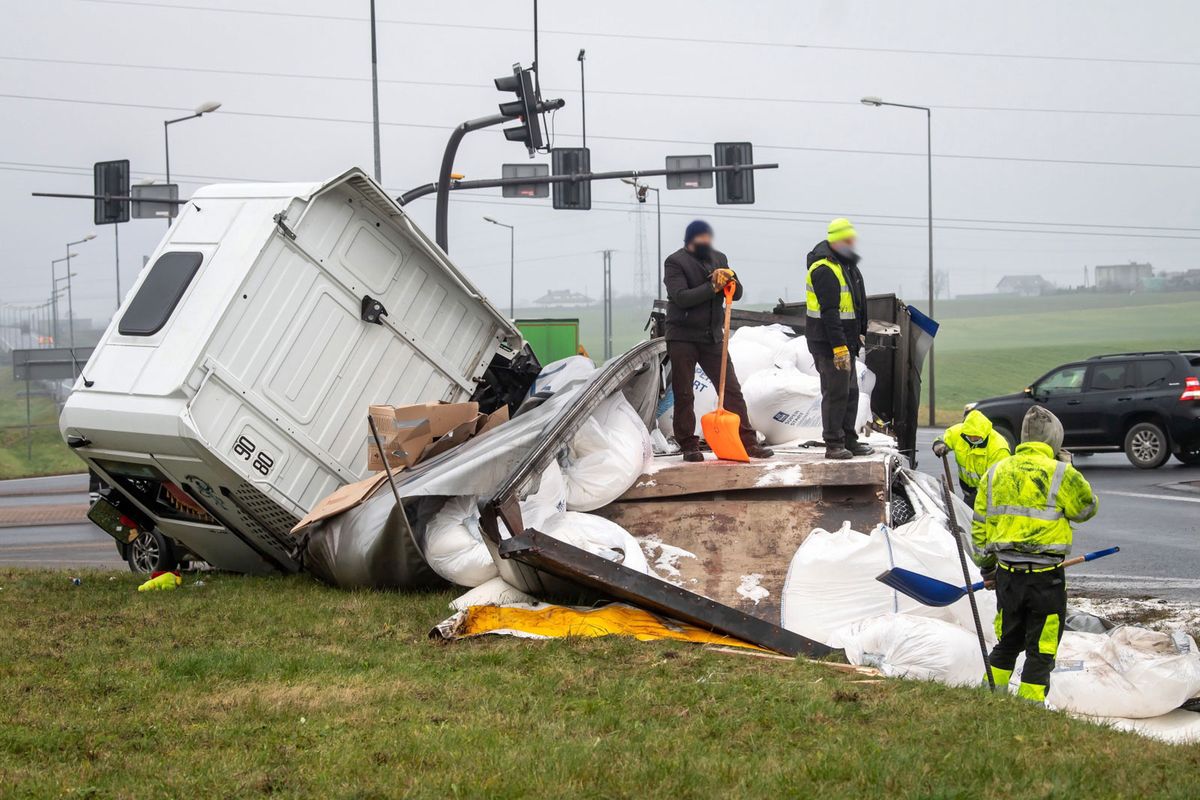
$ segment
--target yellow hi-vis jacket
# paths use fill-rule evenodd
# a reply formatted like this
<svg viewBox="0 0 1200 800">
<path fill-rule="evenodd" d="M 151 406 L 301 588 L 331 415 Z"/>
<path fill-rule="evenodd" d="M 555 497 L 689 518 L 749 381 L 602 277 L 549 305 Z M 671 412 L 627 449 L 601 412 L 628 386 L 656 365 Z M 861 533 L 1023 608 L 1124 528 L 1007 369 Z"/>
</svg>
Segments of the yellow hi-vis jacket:
<svg viewBox="0 0 1200 800">
<path fill-rule="evenodd" d="M 943 441 L 953 451 L 958 470 L 958 477 L 965 486 L 977 489 L 989 468 L 1011 455 L 1008 443 L 1002 435 L 994 431 L 991 421 L 979 410 L 971 410 L 962 423 L 951 426 L 944 432 Z M 978 446 L 973 446 L 965 439 L 964 435 L 982 438 L 985 442 Z"/>
<path fill-rule="evenodd" d="M 840 288 L 839 315 L 842 320 L 853 320 L 857 318 L 851 291 L 844 274 L 841 265 L 827 258 L 823 258 L 813 262 L 808 268 L 806 275 L 806 308 L 808 317 L 820 318 L 822 310 L 812 282 L 812 271 L 822 266 L 827 266 L 837 279 Z"/>
<path fill-rule="evenodd" d="M 1055 564 L 1070 553 L 1072 541 L 1072 522 L 1079 523 L 1091 519 L 1097 511 L 1097 500 L 1085 478 L 1072 465 L 1056 460 L 1051 446 L 1039 441 L 1019 444 L 1014 455 L 997 463 L 989 469 L 976 497 L 972 536 L 976 552 L 975 561 L 983 568 L 994 566 L 997 560 L 1005 562 Z"/>
</svg>

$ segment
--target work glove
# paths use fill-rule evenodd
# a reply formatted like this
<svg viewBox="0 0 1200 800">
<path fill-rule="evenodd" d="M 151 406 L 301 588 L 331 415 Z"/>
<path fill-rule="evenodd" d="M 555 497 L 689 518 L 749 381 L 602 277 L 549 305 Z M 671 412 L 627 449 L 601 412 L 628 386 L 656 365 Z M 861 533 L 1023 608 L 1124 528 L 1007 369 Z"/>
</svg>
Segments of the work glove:
<svg viewBox="0 0 1200 800">
<path fill-rule="evenodd" d="M 949 447 L 942 439 L 938 439 L 933 442 L 932 449 L 934 455 L 940 458 L 946 456 L 950 451 Z"/>
<path fill-rule="evenodd" d="M 733 270 L 726 268 L 719 268 L 712 271 L 711 278 L 715 293 L 721 291 L 727 283 L 735 277 Z"/>
<path fill-rule="evenodd" d="M 981 571 L 981 577 L 983 581 L 985 590 L 995 590 L 996 568 L 992 566 L 992 568 Z"/>
<path fill-rule="evenodd" d="M 833 360 L 836 369 L 849 372 L 851 368 L 851 360 L 848 348 L 845 345 L 833 348 Z"/>
</svg>

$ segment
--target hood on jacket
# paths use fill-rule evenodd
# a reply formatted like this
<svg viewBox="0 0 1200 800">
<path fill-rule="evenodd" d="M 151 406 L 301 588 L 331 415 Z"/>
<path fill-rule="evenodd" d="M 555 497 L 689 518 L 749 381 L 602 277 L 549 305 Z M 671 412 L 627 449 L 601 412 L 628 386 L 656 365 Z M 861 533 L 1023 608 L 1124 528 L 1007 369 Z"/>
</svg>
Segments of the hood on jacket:
<svg viewBox="0 0 1200 800">
<path fill-rule="evenodd" d="M 1041 406 L 1034 406 L 1029 409 L 1023 420 L 1021 430 L 1021 443 L 1032 442 L 1041 442 L 1050 446 L 1054 454 L 1058 454 L 1061 449 L 1064 438 L 1064 430 L 1060 420 L 1051 412 Z"/>
<path fill-rule="evenodd" d="M 830 246 L 828 241 L 822 240 L 808 253 L 805 265 L 811 267 L 812 264 L 821 259 L 828 259 L 842 265 L 849 263 L 857 265 L 859 257 L 848 258 L 835 252 Z"/>
<path fill-rule="evenodd" d="M 976 410 L 971 410 L 962 423 L 961 434 L 965 436 L 984 438 L 988 437 L 993 431 L 993 425 L 989 419 L 980 411 Z"/>
</svg>

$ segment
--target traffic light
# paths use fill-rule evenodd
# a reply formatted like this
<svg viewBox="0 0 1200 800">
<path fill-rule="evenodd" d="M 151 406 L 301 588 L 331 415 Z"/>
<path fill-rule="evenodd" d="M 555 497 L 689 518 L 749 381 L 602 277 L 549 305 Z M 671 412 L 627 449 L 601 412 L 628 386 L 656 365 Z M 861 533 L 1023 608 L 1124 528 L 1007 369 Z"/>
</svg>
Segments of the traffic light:
<svg viewBox="0 0 1200 800">
<path fill-rule="evenodd" d="M 127 159 L 94 163 L 94 195 L 126 197 L 130 196 L 130 162 Z M 128 222 L 130 218 L 130 204 L 128 200 L 114 200 L 96 199 L 94 203 L 94 225 L 111 224 Z"/>
<path fill-rule="evenodd" d="M 572 210 L 591 210 L 590 181 L 583 180 L 575 182 L 553 183 L 553 208 Z M 588 148 L 555 148 L 551 150 L 552 164 L 552 174 L 556 175 L 590 174 L 590 154 Z"/>
<path fill-rule="evenodd" d="M 753 204 L 755 200 L 753 170 L 738 170 L 730 172 L 716 172 L 716 200 L 718 204 Z M 719 142 L 714 145 L 716 167 L 753 164 L 752 147 L 751 142 Z"/>
<path fill-rule="evenodd" d="M 516 94 L 516 100 L 499 104 L 500 113 L 507 117 L 521 120 L 521 125 L 504 129 L 504 136 L 510 141 L 518 141 L 525 144 L 531 157 L 545 145 L 543 138 L 538 111 L 538 101 L 531 70 L 521 68 L 520 64 L 513 64 L 513 75 L 494 79 L 496 89 L 503 92 L 512 92 Z"/>
</svg>

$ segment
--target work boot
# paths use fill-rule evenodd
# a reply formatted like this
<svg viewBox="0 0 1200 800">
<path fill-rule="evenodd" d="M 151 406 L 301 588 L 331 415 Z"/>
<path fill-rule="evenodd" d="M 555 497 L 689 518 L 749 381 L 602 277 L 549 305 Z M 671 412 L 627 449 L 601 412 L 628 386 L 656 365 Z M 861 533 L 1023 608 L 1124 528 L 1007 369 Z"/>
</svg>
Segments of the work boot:
<svg viewBox="0 0 1200 800">
<path fill-rule="evenodd" d="M 745 447 L 747 453 L 750 458 L 765 459 L 773 457 L 775 451 L 762 445 L 754 444 Z"/>
<path fill-rule="evenodd" d="M 826 447 L 825 458 L 832 460 L 846 460 L 851 459 L 855 456 L 851 451 L 840 445 L 829 445 Z"/>
<path fill-rule="evenodd" d="M 864 443 L 856 441 L 846 447 L 853 456 L 865 456 L 873 454 L 875 452 L 872 447 Z"/>
<path fill-rule="evenodd" d="M 700 462 L 704 461 L 704 457 L 702 453 L 699 449 L 691 449 L 682 451 L 683 460 L 686 462 Z"/>
</svg>

